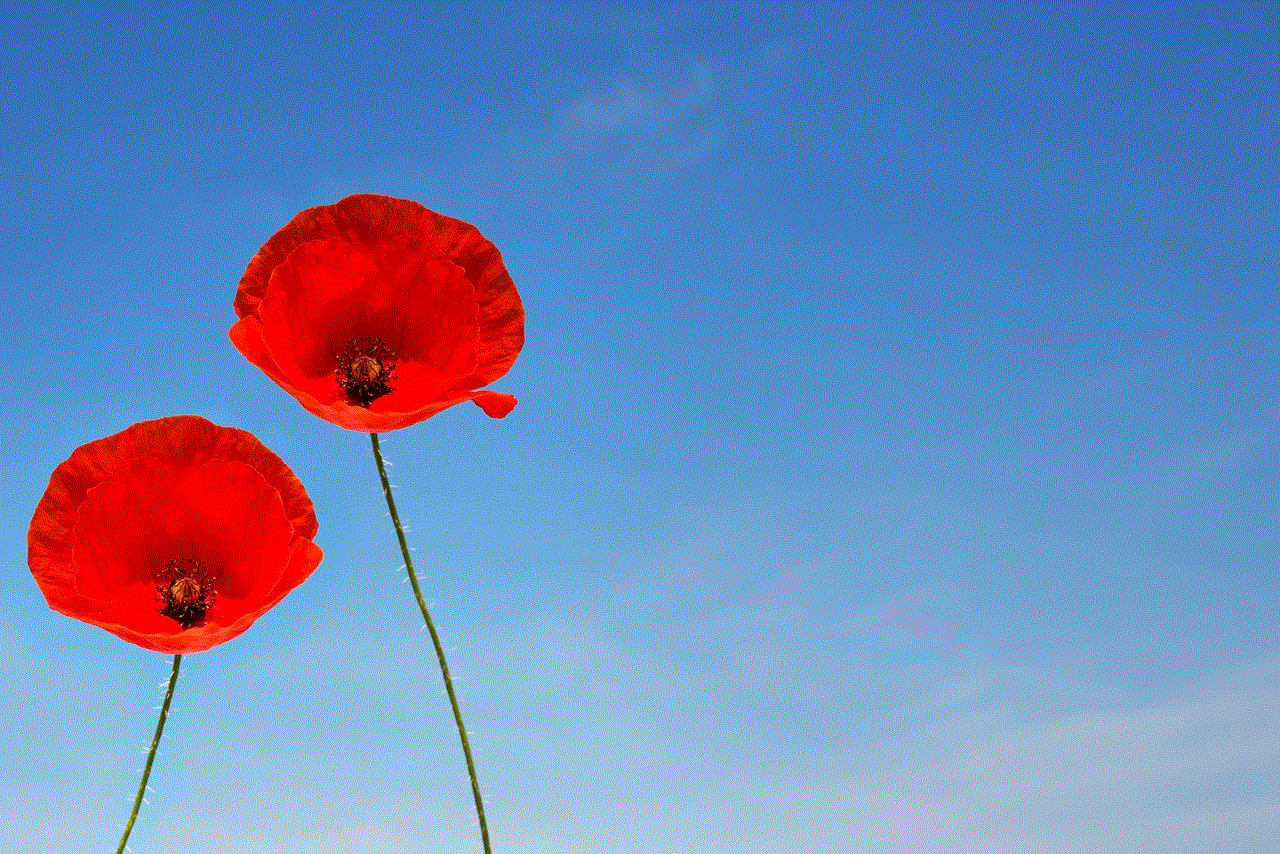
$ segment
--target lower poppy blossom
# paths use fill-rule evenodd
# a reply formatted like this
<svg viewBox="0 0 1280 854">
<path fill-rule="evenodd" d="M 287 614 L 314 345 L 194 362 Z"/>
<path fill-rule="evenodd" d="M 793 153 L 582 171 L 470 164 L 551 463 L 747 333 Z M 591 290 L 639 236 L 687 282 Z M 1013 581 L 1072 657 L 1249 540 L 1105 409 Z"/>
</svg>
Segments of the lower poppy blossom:
<svg viewBox="0 0 1280 854">
<path fill-rule="evenodd" d="M 375 433 L 409 426 L 462 402 L 472 400 L 492 417 L 505 417 L 517 403 L 513 396 L 482 389 L 508 372 L 523 345 L 524 312 L 521 300 L 496 248 L 471 224 L 436 213 L 413 201 L 363 193 L 299 213 L 253 256 L 239 284 L 234 306 L 239 320 L 230 328 L 230 339 L 240 352 L 315 415 L 347 429 Z"/>
<path fill-rule="evenodd" d="M 313 507 L 301 483 L 283 461 L 247 431 L 218 426 L 197 416 L 176 416 L 135 424 L 120 433 L 85 444 L 55 469 L 28 530 L 28 564 L 50 608 L 100 627 L 144 648 L 173 654 L 203 651 L 237 636 L 308 577 L 321 562 L 322 550 L 313 542 L 318 526 Z"/>
</svg>

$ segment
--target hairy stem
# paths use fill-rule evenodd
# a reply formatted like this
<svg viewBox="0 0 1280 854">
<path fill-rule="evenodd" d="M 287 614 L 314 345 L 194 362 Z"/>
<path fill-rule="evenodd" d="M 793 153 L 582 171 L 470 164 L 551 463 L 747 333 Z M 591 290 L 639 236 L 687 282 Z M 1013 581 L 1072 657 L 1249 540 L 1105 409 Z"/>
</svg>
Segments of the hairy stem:
<svg viewBox="0 0 1280 854">
<path fill-rule="evenodd" d="M 458 730 L 472 787 L 485 854 L 491 853 L 489 837 L 482 799 L 468 738 L 447 664 L 443 647 L 425 602 L 413 565 L 404 530 L 396 509 L 380 448 L 378 434 L 371 433 L 372 446 L 384 494 L 394 526 L 414 595 L 434 645 L 446 689 Z"/>
<path fill-rule="evenodd" d="M 140 784 L 126 825 L 116 853 L 121 854 L 126 850 L 128 839 L 142 803 L 160 739 L 165 725 L 179 672 L 182 654 L 175 654 L 173 661 L 171 674 L 155 731 L 147 756 Z"/>
</svg>

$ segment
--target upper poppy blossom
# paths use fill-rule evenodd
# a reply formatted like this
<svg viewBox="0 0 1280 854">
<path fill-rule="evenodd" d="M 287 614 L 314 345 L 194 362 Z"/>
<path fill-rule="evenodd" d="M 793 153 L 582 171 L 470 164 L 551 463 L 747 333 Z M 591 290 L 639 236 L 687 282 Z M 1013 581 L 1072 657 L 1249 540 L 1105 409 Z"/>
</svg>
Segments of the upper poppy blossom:
<svg viewBox="0 0 1280 854">
<path fill-rule="evenodd" d="M 506 374 L 523 346 L 524 311 L 520 298 L 497 249 L 470 224 L 434 212 L 413 201 L 364 193 L 299 213 L 253 256 L 239 284 L 234 306 L 239 319 L 229 330 L 235 348 L 315 415 L 352 431 L 381 432 L 409 426 L 463 401 L 472 400 L 492 417 L 504 417 L 516 404 L 514 396 L 480 389 Z"/>
<path fill-rule="evenodd" d="M 135 424 L 119 433 L 85 444 L 55 469 L 28 529 L 28 565 L 52 609 L 103 628 L 139 646 L 165 653 L 202 651 L 237 636 L 311 574 L 321 561 L 322 551 L 313 541 L 318 527 L 313 507 L 301 483 L 284 462 L 247 431 L 218 426 L 197 416 L 177 416 Z"/>
</svg>

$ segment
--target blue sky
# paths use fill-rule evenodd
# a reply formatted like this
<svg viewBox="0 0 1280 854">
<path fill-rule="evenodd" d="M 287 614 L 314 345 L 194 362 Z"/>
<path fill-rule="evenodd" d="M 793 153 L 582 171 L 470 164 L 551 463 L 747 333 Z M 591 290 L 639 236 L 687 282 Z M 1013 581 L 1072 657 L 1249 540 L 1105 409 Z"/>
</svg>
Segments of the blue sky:
<svg viewBox="0 0 1280 854">
<path fill-rule="evenodd" d="M 111 7 L 9 12 L 2 29 L 3 277 L 0 353 L 12 379 L 0 406 L 0 666 L 1 821 L 16 852 L 113 849 L 129 807 L 170 660 L 47 610 L 25 564 L 25 527 L 53 468 L 77 446 L 148 418 L 187 412 L 253 431 L 294 468 L 315 500 L 326 558 L 316 575 L 239 639 L 187 659 L 132 851 L 344 852 L 479 851 L 479 840 L 455 731 L 385 513 L 367 439 L 316 420 L 238 355 L 227 340 L 236 283 L 253 252 L 298 210 L 362 191 L 403 196 L 476 224 L 501 250 L 527 307 L 527 346 L 498 389 L 521 399 L 502 422 L 464 406 L 383 438 L 421 572 L 463 698 L 496 851 L 610 854 L 781 852 L 1266 852 L 1280 845 L 1280 217 L 1280 12 L 1275 5 L 1027 7 L 944 5 L 317 5 L 304 10 L 229 3 L 122 14 Z"/>
</svg>

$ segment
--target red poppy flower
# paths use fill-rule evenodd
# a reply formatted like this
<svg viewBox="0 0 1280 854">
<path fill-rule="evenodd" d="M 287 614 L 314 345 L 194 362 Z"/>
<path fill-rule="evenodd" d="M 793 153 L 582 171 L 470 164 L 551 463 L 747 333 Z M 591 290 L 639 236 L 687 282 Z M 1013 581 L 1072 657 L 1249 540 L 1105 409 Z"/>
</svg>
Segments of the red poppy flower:
<svg viewBox="0 0 1280 854">
<path fill-rule="evenodd" d="M 188 653 L 207 649 L 239 635 L 312 573 L 321 561 L 322 551 L 313 541 L 318 526 L 311 501 L 294 473 L 252 434 L 192 416 L 177 416 L 135 424 L 120 433 L 83 445 L 55 469 L 28 530 L 29 566 L 50 607 L 62 613 L 101 627 L 139 646 L 165 653 Z"/>
<path fill-rule="evenodd" d="M 256 253 L 240 281 L 234 307 L 240 319 L 230 328 L 230 338 L 239 351 L 314 414 L 348 430 L 382 432 L 408 426 L 469 399 L 493 417 L 504 417 L 517 403 L 513 396 L 480 389 L 506 374 L 523 346 L 524 312 L 520 298 L 497 249 L 470 224 L 438 214 L 412 201 L 365 193 L 300 212 Z"/>
</svg>

